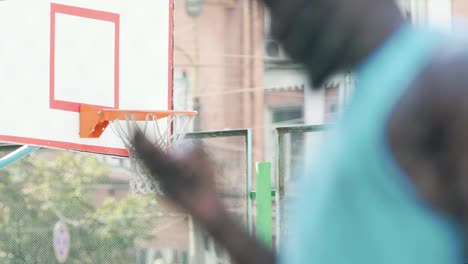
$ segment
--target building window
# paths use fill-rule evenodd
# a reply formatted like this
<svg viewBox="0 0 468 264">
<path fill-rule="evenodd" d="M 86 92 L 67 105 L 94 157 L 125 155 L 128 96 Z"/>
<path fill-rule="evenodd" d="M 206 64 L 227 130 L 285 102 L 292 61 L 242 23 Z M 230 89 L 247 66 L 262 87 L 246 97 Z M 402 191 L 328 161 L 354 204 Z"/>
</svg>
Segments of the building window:
<svg viewBox="0 0 468 264">
<path fill-rule="evenodd" d="M 181 254 L 181 264 L 189 264 L 188 252 L 187 251 L 183 251 Z"/>
<path fill-rule="evenodd" d="M 285 125 L 302 124 L 304 116 L 302 107 L 286 107 L 284 108 L 277 108 L 272 110 L 272 123 L 276 125 Z"/>
<path fill-rule="evenodd" d="M 224 256 L 224 248 L 223 248 L 217 243 L 215 243 L 215 248 L 216 256 L 219 258 L 223 258 Z"/>
<path fill-rule="evenodd" d="M 325 89 L 325 100 L 324 119 L 325 123 L 328 123 L 333 121 L 336 117 L 338 111 L 339 105 L 339 86 L 333 86 Z"/>
<path fill-rule="evenodd" d="M 139 264 L 147 264 L 148 250 L 146 249 L 140 249 L 139 260 Z"/>
<path fill-rule="evenodd" d="M 203 234 L 204 247 L 206 251 L 210 251 L 210 238 L 207 234 Z"/>
</svg>

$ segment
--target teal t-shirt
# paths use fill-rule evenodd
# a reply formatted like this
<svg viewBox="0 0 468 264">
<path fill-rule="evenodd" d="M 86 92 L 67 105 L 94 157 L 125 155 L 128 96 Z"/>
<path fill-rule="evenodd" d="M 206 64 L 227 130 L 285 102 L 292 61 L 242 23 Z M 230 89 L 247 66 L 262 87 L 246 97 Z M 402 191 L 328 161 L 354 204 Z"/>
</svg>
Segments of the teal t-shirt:
<svg viewBox="0 0 468 264">
<path fill-rule="evenodd" d="M 441 264 L 462 264 L 462 252 L 461 233 L 455 224 L 446 217 L 435 212 L 418 196 L 410 182 L 396 164 L 389 150 L 385 135 L 385 127 L 392 111 L 398 100 L 427 64 L 441 43 L 443 37 L 437 33 L 424 29 L 416 29 L 409 25 L 404 25 L 388 39 L 384 45 L 380 48 L 360 66 L 356 75 L 356 86 L 353 98 L 336 124 L 326 135 L 313 161 L 308 167 L 306 175 L 302 175 L 296 193 L 299 197 L 295 203 L 288 227 L 286 246 L 282 250 L 282 263 L 293 264 Z"/>
</svg>

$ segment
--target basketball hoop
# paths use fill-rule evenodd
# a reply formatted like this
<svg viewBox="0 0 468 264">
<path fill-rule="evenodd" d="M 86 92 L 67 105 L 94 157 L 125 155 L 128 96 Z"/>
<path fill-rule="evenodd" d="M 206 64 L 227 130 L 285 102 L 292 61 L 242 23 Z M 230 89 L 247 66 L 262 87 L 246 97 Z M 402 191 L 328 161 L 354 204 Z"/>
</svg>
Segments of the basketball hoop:
<svg viewBox="0 0 468 264">
<path fill-rule="evenodd" d="M 99 138 L 108 125 L 121 140 L 128 152 L 131 163 L 132 171 L 130 182 L 130 190 L 132 194 L 161 194 L 162 192 L 158 184 L 149 173 L 146 168 L 136 157 L 134 148 L 132 142 L 137 131 L 141 132 L 144 135 L 156 146 L 163 149 L 170 150 L 175 144 L 183 139 L 188 131 L 191 122 L 198 112 L 193 111 L 172 111 L 174 110 L 158 111 L 123 110 L 111 109 L 99 109 L 95 107 L 87 105 L 81 105 L 80 110 L 80 136 L 83 138 Z"/>
</svg>

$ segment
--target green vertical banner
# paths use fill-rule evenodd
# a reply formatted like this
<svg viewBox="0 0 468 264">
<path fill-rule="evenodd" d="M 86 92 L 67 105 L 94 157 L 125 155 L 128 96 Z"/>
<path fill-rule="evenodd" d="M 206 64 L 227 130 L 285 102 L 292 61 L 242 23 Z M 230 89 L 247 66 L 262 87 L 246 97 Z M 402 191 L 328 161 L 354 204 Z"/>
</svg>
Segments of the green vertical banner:
<svg viewBox="0 0 468 264">
<path fill-rule="evenodd" d="M 267 162 L 261 162 L 256 164 L 257 171 L 256 180 L 256 229 L 257 237 L 260 241 L 264 242 L 267 246 L 272 247 L 272 199 L 271 176 L 271 163 Z"/>
</svg>

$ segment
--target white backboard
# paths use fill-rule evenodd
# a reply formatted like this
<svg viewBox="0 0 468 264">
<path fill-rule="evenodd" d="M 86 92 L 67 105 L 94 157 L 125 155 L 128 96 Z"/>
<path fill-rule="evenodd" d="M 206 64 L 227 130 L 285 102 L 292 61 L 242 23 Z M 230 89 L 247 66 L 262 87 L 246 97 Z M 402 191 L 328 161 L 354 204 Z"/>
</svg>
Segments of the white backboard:
<svg viewBox="0 0 468 264">
<path fill-rule="evenodd" d="M 120 139 L 108 128 L 99 139 L 82 139 L 79 135 L 79 108 L 81 104 L 95 105 L 103 108 L 153 110 L 168 110 L 172 108 L 172 26 L 173 0 L 123 0 L 101 1 L 78 0 L 14 0 L 0 2 L 0 121 L 0 142 L 8 142 L 117 155 L 127 155 L 126 151 Z"/>
</svg>

